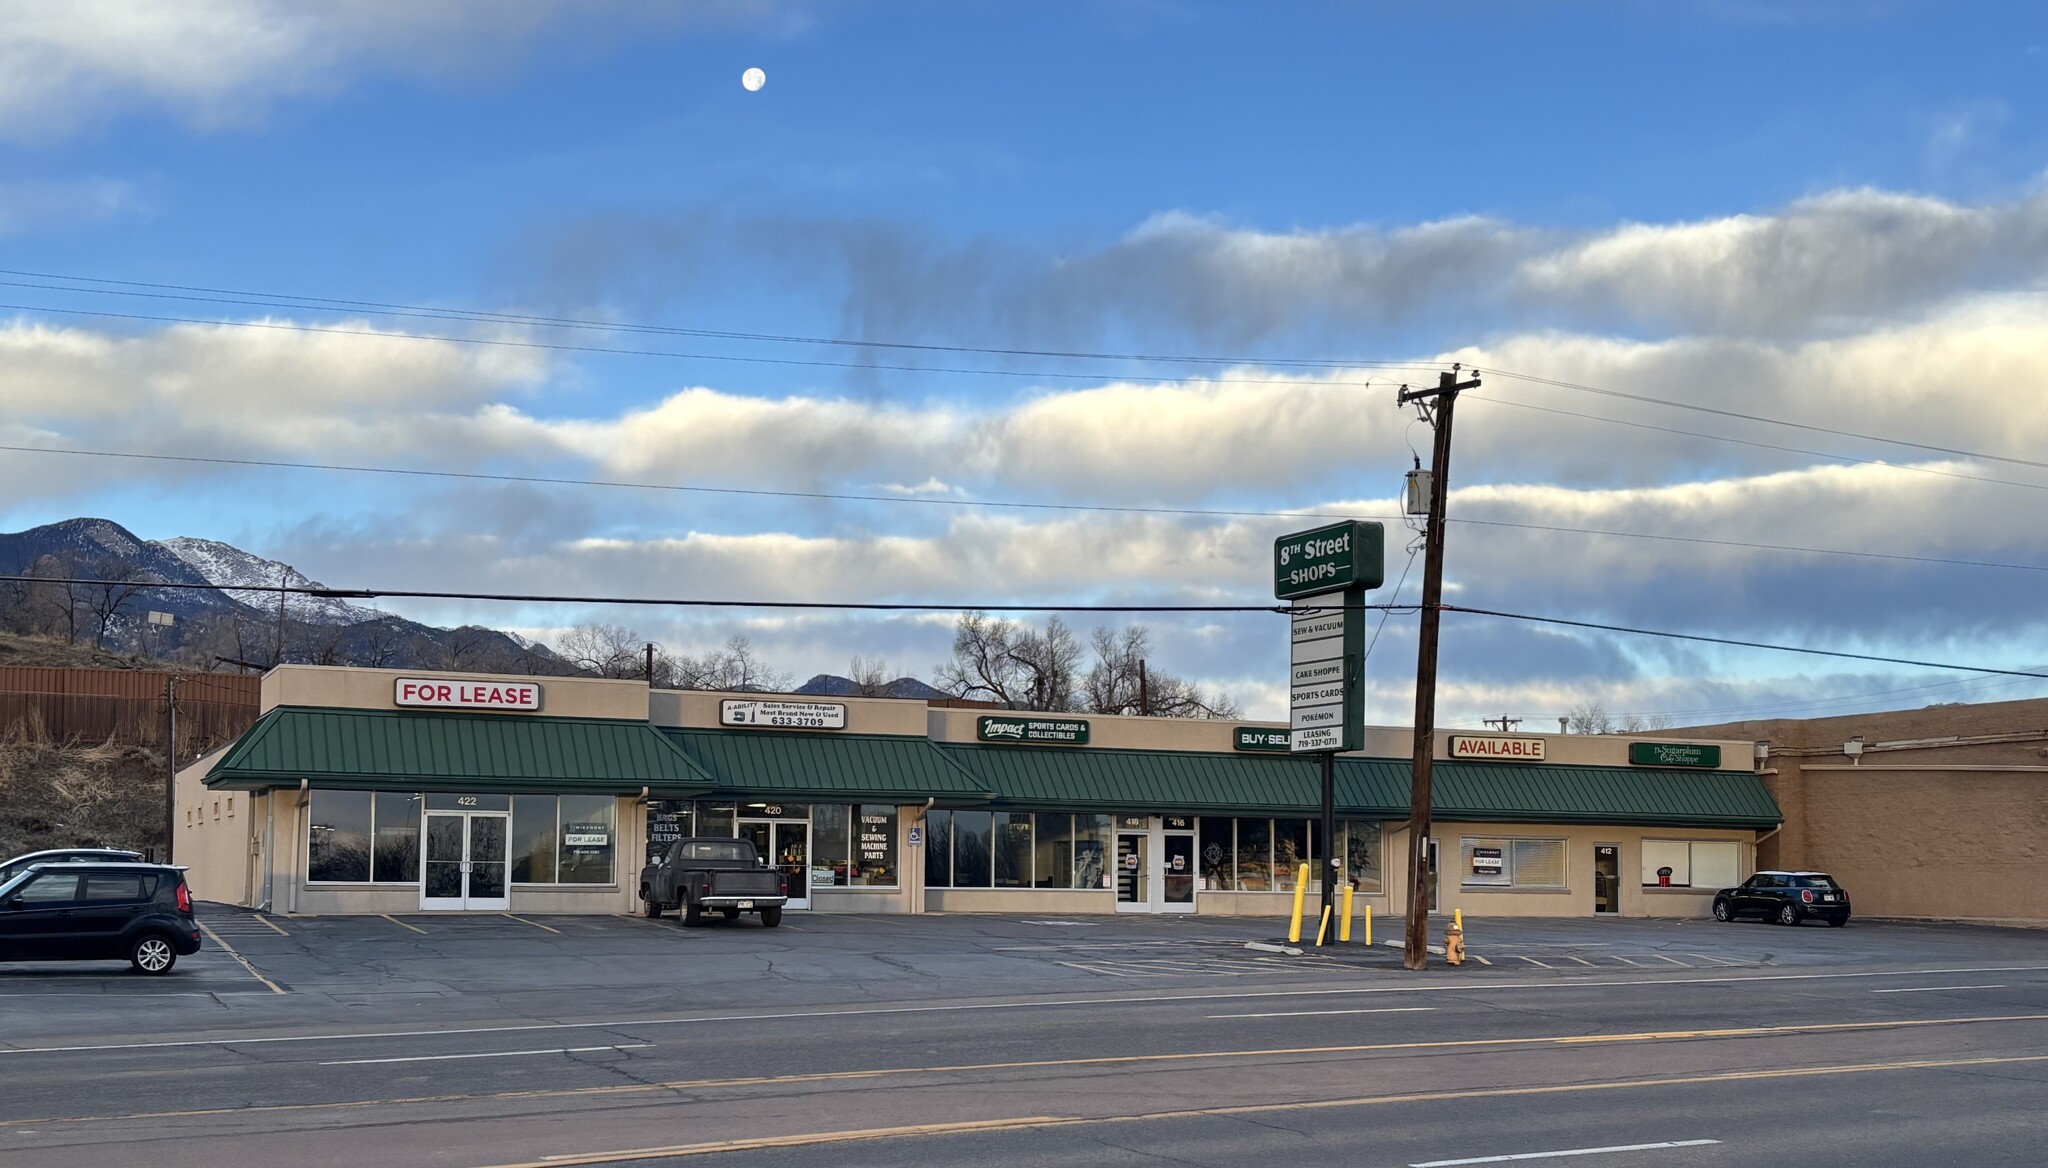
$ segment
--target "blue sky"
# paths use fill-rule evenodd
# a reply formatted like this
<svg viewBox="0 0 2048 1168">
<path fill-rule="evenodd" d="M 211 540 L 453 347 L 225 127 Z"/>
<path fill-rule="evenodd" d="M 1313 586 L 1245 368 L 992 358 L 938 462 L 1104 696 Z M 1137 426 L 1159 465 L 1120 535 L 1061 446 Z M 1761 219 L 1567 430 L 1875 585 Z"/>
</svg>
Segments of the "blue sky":
<svg viewBox="0 0 2048 1168">
<path fill-rule="evenodd" d="M 1388 514 L 1409 449 L 1428 440 L 1391 402 L 1393 384 L 1446 359 L 1707 406 L 1712 416 L 1497 378 L 1462 419 L 1454 516 L 1723 541 L 1708 545 L 1476 527 L 1450 573 L 1471 604 L 1875 652 L 2031 667 L 2035 572 L 1922 562 L 2048 563 L 2034 505 L 2048 472 L 1976 456 L 2039 452 L 2048 253 L 2048 23 L 2034 4 L 1795 3 L 1195 4 L 424 2 L 407 5 L 221 0 L 169 8 L 109 1 L 18 5 L 0 26 L 0 267 L 79 276 L 720 330 L 946 345 L 1242 356 L 1238 366 L 928 354 L 427 320 L 344 310 L 5 288 L 9 443 L 951 499 Z M 443 483 L 0 455 L 0 527 L 102 513 L 147 536 L 208 535 L 287 560 L 334 584 L 911 600 L 1259 600 L 1256 566 L 1284 520 L 1094 515 Z M 1542 719 L 1588 699 L 1633 712 L 1746 710 L 1906 687 L 1918 673 L 1745 654 L 1670 655 L 1630 641 L 1492 627 L 1446 643 L 1453 719 L 1505 711 Z M 442 607 L 407 612 L 531 628 L 624 617 L 688 652 L 741 627 L 794 674 L 840 669 L 854 652 L 927 676 L 946 643 L 944 621 L 730 618 Z M 1278 636 L 1251 619 L 1158 622 L 1163 662 L 1275 714 Z M 695 353 L 655 357 L 61 315 L 63 309 Z M 1413 638 L 1394 623 L 1378 721 L 1398 721 Z M 1966 450 L 1958 457 L 1741 420 L 1737 412 Z M 869 356 L 875 361 L 989 371 L 949 373 L 776 364 Z M 1289 369 L 1298 356 L 1413 361 L 1415 368 Z M 1754 543 L 1920 556 L 1917 562 L 1763 552 Z M 1985 362 L 2001 375 L 1979 406 L 1955 401 Z M 759 94 L 737 84 L 748 65 L 768 71 Z"/>
</svg>

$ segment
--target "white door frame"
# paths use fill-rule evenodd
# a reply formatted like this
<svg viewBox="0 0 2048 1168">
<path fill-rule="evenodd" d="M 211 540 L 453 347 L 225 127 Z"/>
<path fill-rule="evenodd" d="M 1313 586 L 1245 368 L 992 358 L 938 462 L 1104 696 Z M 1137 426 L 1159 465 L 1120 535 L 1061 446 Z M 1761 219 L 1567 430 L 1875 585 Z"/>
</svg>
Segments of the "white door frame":
<svg viewBox="0 0 2048 1168">
<path fill-rule="evenodd" d="M 510 872 L 510 813 L 501 811 L 423 810 L 421 841 L 420 907 L 422 911 L 509 911 Z M 437 816 L 461 821 L 462 858 L 460 864 L 462 894 L 454 897 L 431 897 L 427 895 L 428 858 L 431 835 L 431 822 Z M 473 865 L 484 863 L 472 859 L 471 853 L 474 840 L 474 820 L 497 819 L 500 823 L 503 856 L 496 863 L 503 869 L 499 885 L 504 894 L 497 897 L 478 897 L 469 895 Z"/>
<path fill-rule="evenodd" d="M 809 873 L 814 850 L 811 820 L 807 819 L 780 818 L 774 819 L 738 816 L 735 820 L 735 835 L 740 836 L 748 825 L 764 825 L 768 827 L 769 849 L 767 856 L 769 870 L 781 873 L 783 866 L 777 862 L 781 846 L 780 830 L 783 825 L 799 826 L 804 830 L 805 850 L 803 897 L 791 895 L 784 907 L 791 910 L 809 910 L 812 906 L 810 892 L 812 882 Z"/>
<path fill-rule="evenodd" d="M 1195 828 L 1165 830 L 1160 816 L 1150 816 L 1144 828 L 1117 826 L 1112 829 L 1115 837 L 1113 886 L 1117 894 L 1116 912 L 1170 914 L 1195 912 L 1199 889 L 1199 869 L 1198 836 Z M 1164 895 L 1168 876 L 1179 876 L 1189 880 L 1190 896 L 1186 902 L 1168 902 Z M 1168 837 L 1186 840 L 1185 867 L 1179 874 L 1172 871 L 1166 845 Z M 1124 852 L 1122 846 L 1126 837 L 1136 841 L 1137 867 L 1129 867 L 1130 855 Z M 1123 882 L 1127 877 L 1137 882 L 1136 898 L 1129 900 L 1123 898 Z"/>
</svg>

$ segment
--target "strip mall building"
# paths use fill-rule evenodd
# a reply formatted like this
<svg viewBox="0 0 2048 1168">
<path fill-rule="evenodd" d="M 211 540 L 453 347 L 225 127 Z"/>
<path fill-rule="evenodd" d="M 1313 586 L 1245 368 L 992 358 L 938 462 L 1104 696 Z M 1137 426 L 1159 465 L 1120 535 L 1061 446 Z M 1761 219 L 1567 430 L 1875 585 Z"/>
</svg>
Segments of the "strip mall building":
<svg viewBox="0 0 2048 1168">
<path fill-rule="evenodd" d="M 263 678 L 261 718 L 235 742 L 178 773 L 175 854 L 203 898 L 297 914 L 475 911 L 626 913 L 638 910 L 638 871 L 667 841 L 689 833 L 749 837 L 787 875 L 795 909 L 856 912 L 1185 913 L 1280 915 L 1289 909 L 1300 865 L 1337 857 L 1360 902 L 1382 913 L 1406 911 L 1397 858 L 1406 856 L 1410 737 L 1405 729 L 1368 730 L 1365 750 L 1337 759 L 1338 838 L 1320 839 L 1318 764 L 1288 755 L 1280 725 L 939 708 L 917 701 L 651 690 L 638 681 L 408 674 L 385 670 L 285 665 Z M 1745 740 L 1438 733 L 1432 846 L 1438 855 L 1434 908 L 1497 916 L 1705 916 L 1713 890 L 1742 880 L 1783 818 Z"/>
</svg>

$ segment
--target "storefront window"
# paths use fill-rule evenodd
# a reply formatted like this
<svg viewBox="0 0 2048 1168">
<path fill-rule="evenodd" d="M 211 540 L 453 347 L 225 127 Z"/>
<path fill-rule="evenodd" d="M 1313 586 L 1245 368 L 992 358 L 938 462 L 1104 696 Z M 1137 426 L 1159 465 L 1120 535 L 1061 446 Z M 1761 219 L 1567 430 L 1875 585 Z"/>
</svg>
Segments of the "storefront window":
<svg viewBox="0 0 2048 1168">
<path fill-rule="evenodd" d="M 996 887 L 1024 888 L 1032 886 L 1032 815 L 1027 812 L 996 812 L 992 840 Z"/>
<path fill-rule="evenodd" d="M 844 886 L 850 883 L 849 860 L 851 853 L 850 829 L 851 809 L 844 804 L 818 804 L 812 810 L 812 886 Z"/>
<path fill-rule="evenodd" d="M 736 832 L 736 805 L 729 801 L 717 802 L 699 802 L 696 806 L 696 831 L 700 836 L 733 837 Z"/>
<path fill-rule="evenodd" d="M 1263 818 L 1240 818 L 1235 821 L 1237 849 L 1236 856 L 1237 888 L 1246 891 L 1268 891 L 1274 888 L 1271 855 L 1271 821 Z"/>
<path fill-rule="evenodd" d="M 1034 886 L 1040 888 L 1066 889 L 1074 886 L 1072 829 L 1073 815 L 1065 813 L 1039 813 L 1035 815 Z"/>
<path fill-rule="evenodd" d="M 926 814 L 924 848 L 925 854 L 926 886 L 931 887 L 950 887 L 952 883 L 952 811 L 945 809 L 931 809 Z"/>
<path fill-rule="evenodd" d="M 615 847 L 616 799 L 607 795 L 564 795 L 559 800 L 560 824 L 558 882 L 565 884 L 607 884 L 612 882 Z"/>
<path fill-rule="evenodd" d="M 374 795 L 374 870 L 372 879 L 378 882 L 413 883 L 419 880 L 419 847 L 421 824 L 422 796 L 415 793 L 379 792 Z"/>
<path fill-rule="evenodd" d="M 849 871 L 850 883 L 855 886 L 896 886 L 900 884 L 898 853 L 898 811 L 892 804 L 860 805 L 855 809 L 852 862 Z"/>
<path fill-rule="evenodd" d="M 1235 888 L 1235 859 L 1234 820 L 1228 817 L 1208 816 L 1200 819 L 1198 846 L 1201 887 L 1206 890 L 1230 890 Z"/>
<path fill-rule="evenodd" d="M 653 864 L 666 857 L 670 847 L 675 841 L 696 834 L 694 827 L 694 804 L 686 800 L 650 800 L 647 806 L 647 863 Z"/>
<path fill-rule="evenodd" d="M 1381 846 L 1382 828 L 1378 821 L 1347 820 L 1339 823 L 1343 839 L 1345 863 L 1345 874 L 1358 892 L 1378 892 L 1382 890 Z"/>
<path fill-rule="evenodd" d="M 1559 889 L 1565 887 L 1565 847 L 1562 839 L 1467 838 L 1460 839 L 1459 879 L 1465 887 L 1499 887 Z"/>
<path fill-rule="evenodd" d="M 1305 819 L 1275 819 L 1273 830 L 1273 855 L 1274 889 L 1281 891 L 1292 891 L 1296 885 L 1301 864 L 1311 862 L 1311 851 L 1309 845 L 1309 821 Z"/>
<path fill-rule="evenodd" d="M 1075 874 L 1075 888 L 1094 889 L 1110 887 L 1107 877 L 1107 861 L 1111 832 L 1109 816 L 1096 814 L 1075 814 L 1073 818 Z"/>
<path fill-rule="evenodd" d="M 513 799 L 510 847 L 511 879 L 514 883 L 552 883 L 556 882 L 557 796 L 520 795 Z"/>
<path fill-rule="evenodd" d="M 954 848 L 954 886 L 964 888 L 986 888 L 991 886 L 991 838 L 993 823 L 992 813 L 987 811 L 955 810 L 954 815 L 953 842 Z"/>
<path fill-rule="evenodd" d="M 371 876 L 373 797 L 370 791 L 311 790 L 308 811 L 308 856 L 307 879 L 314 882 L 368 882 Z"/>
<path fill-rule="evenodd" d="M 1693 887 L 1718 889 L 1739 883 L 1740 849 L 1735 841 L 1691 841 L 1643 840 L 1641 847 L 1642 884 L 1646 887 L 1664 886 L 1684 888 Z"/>
</svg>

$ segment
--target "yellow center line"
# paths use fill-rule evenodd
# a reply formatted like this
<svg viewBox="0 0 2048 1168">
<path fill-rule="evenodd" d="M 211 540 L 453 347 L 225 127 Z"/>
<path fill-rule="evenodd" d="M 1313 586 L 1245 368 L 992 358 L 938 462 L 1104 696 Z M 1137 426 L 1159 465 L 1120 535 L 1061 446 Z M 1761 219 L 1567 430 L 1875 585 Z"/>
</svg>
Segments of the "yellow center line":
<svg viewBox="0 0 2048 1168">
<path fill-rule="evenodd" d="M 1954 1025 L 2048 1021 L 2048 1013 L 2021 1015 L 1831 1023 L 1703 1030 L 1642 1032 L 1608 1035 L 1568 1035 L 1189 1052 L 872 1069 L 785 1075 L 676 1080 L 577 1088 L 543 1088 L 475 1094 L 455 1094 L 310 1103 L 265 1104 L 156 1112 L 0 1120 L 0 1129 L 42 1124 L 93 1123 L 188 1118 L 235 1113 L 312 1112 L 366 1107 L 490 1101 L 603 1097 L 695 1090 L 860 1081 L 913 1075 L 962 1074 L 1161 1063 L 1166 1064 L 1220 1060 L 1486 1048 L 1551 1046 L 1779 1036 L 1814 1033 L 1852 1033 Z"/>
<path fill-rule="evenodd" d="M 1095 1116 L 1025 1117 L 957 1123 L 845 1130 L 605 1152 L 559 1155 L 487 1168 L 554 1168 L 696 1156 L 751 1149 L 799 1147 L 928 1135 L 1130 1123 L 1494 1098 L 1548 1095 L 1870 1073 L 1887 1071 L 1938 1069 L 2048 1062 L 2048 1054 L 1919 1060 L 1730 1072 L 1594 1083 L 1468 1089 Z"/>
<path fill-rule="evenodd" d="M 427 931 L 397 918 L 389 914 L 378 914 L 385 919 L 401 927 L 425 936 Z"/>
<path fill-rule="evenodd" d="M 508 913 L 500 913 L 503 918 L 530 925 L 541 930 L 560 935 L 561 930 Z"/>
<path fill-rule="evenodd" d="M 288 992 L 260 972 L 204 922 L 195 918 L 195 924 L 218 946 L 246 970 L 249 974 L 276 994 L 282 995 Z"/>
</svg>

